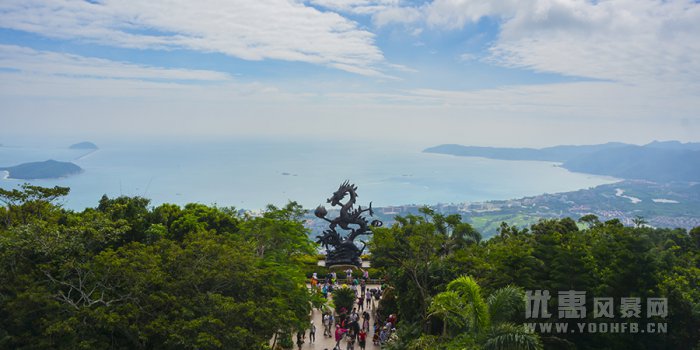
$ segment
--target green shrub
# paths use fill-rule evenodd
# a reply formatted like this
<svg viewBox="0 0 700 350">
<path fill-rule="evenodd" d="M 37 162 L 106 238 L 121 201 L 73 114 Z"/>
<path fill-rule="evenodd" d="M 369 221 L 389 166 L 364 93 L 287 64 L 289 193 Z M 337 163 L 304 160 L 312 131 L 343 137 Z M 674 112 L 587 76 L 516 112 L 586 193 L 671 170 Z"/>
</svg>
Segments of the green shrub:
<svg viewBox="0 0 700 350">
<path fill-rule="evenodd" d="M 355 293 L 349 287 L 345 287 L 334 290 L 333 294 L 333 298 L 335 306 L 336 313 L 341 314 L 341 310 L 344 308 L 349 312 L 352 310 L 355 298 Z"/>
</svg>

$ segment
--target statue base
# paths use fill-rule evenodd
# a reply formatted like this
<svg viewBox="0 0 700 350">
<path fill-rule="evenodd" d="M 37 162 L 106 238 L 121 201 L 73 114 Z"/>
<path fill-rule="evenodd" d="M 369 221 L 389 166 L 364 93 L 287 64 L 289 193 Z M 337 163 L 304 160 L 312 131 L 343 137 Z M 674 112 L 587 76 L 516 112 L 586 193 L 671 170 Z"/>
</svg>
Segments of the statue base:
<svg viewBox="0 0 700 350">
<path fill-rule="evenodd" d="M 352 260 L 344 259 L 332 259 L 328 256 L 325 261 L 325 267 L 332 267 L 343 266 L 351 267 L 356 269 L 362 267 L 362 262 L 361 258 L 357 257 L 357 258 Z"/>
<path fill-rule="evenodd" d="M 352 265 L 358 267 L 362 267 L 361 250 L 350 241 L 346 241 L 336 247 L 336 249 L 327 253 L 325 265 L 328 267 L 338 265 Z"/>
</svg>

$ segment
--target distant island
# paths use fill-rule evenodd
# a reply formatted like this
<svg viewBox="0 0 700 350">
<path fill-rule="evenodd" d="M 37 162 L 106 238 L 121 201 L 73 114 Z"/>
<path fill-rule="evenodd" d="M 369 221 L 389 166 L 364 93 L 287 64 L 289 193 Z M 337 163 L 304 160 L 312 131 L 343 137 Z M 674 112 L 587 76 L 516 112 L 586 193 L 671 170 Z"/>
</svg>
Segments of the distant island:
<svg viewBox="0 0 700 350">
<path fill-rule="evenodd" d="M 97 150 L 99 147 L 95 144 L 91 142 L 85 141 L 86 142 L 82 142 L 70 145 L 69 148 L 71 149 L 90 150 Z"/>
<path fill-rule="evenodd" d="M 40 162 L 35 162 L 25 163 L 10 167 L 0 167 L 0 171 L 7 171 L 9 174 L 9 178 L 16 179 L 30 180 L 39 179 L 48 179 L 59 178 L 77 174 L 83 171 L 78 165 L 68 162 L 63 162 L 51 160 Z"/>
<path fill-rule="evenodd" d="M 501 148 L 468 146 L 448 144 L 427 148 L 423 152 L 506 160 L 527 160 L 561 162 L 562 166 L 570 171 L 610 176 L 626 179 L 635 179 L 664 182 L 671 181 L 700 181 L 700 143 L 681 143 L 677 141 L 670 141 L 660 142 L 656 141 L 643 146 L 612 142 L 598 145 L 572 146 L 558 146 L 539 149 L 529 148 Z"/>
</svg>

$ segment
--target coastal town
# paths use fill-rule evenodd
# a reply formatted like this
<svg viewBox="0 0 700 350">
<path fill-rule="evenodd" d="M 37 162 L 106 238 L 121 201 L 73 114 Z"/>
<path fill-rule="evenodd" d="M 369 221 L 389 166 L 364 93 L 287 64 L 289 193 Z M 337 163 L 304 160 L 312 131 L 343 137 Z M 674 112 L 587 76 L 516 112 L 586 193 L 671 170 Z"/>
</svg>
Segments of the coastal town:
<svg viewBox="0 0 700 350">
<path fill-rule="evenodd" d="M 598 217 L 600 221 L 616 219 L 626 226 L 633 226 L 641 222 L 646 226 L 664 228 L 680 228 L 689 229 L 700 226 L 700 196 L 700 184 L 679 182 L 661 184 L 647 181 L 626 180 L 621 182 L 570 192 L 547 194 L 516 199 L 457 203 L 440 203 L 429 207 L 443 215 L 459 214 L 486 238 L 496 235 L 502 221 L 520 227 L 526 227 L 542 219 L 570 217 L 576 220 L 585 215 L 592 214 Z M 392 225 L 394 216 L 420 215 L 419 209 L 425 205 L 408 204 L 375 208 L 374 214 L 384 221 L 385 225 Z M 324 223 L 309 214 L 306 224 L 315 233 L 321 233 Z"/>
</svg>

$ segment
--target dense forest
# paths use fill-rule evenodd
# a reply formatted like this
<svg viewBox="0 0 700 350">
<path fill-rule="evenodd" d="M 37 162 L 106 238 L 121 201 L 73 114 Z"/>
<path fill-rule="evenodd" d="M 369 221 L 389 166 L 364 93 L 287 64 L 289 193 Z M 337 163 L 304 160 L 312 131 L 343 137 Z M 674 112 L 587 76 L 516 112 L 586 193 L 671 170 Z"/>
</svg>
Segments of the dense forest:
<svg viewBox="0 0 700 350">
<path fill-rule="evenodd" d="M 314 249 L 300 220 L 301 208 L 293 202 L 283 208 L 270 207 L 259 217 L 242 216 L 230 209 L 193 204 L 182 207 L 166 204 L 151 209 L 148 200 L 139 197 L 101 198 L 98 206 L 79 213 L 65 210 L 50 202 L 68 193 L 68 188 L 47 188 L 25 185 L 21 189 L 1 190 L 0 197 L 8 204 L 0 209 L 0 327 L 0 349 L 262 349 L 278 333 L 284 334 L 308 324 L 308 316 L 314 298 L 305 287 L 305 277 L 301 271 L 301 258 L 314 253 Z"/>
<path fill-rule="evenodd" d="M 420 215 L 401 217 L 393 227 L 376 229 L 371 246 L 373 266 L 384 270 L 387 275 L 387 289 L 382 305 L 382 313 L 399 313 L 398 337 L 393 349 L 700 349 L 700 227 L 688 232 L 682 229 L 657 229 L 646 227 L 643 219 L 638 219 L 636 227 L 625 227 L 617 220 L 601 222 L 593 215 L 584 216 L 577 222 L 569 218 L 546 220 L 522 229 L 502 223 L 499 235 L 486 241 L 457 215 L 443 216 L 425 207 Z M 527 318 L 525 296 L 528 291 L 549 291 L 552 297 L 548 304 L 551 317 Z M 568 291 L 584 292 L 581 318 L 559 314 L 557 293 Z M 613 306 L 610 317 L 595 317 L 594 298 L 612 298 Z M 667 313 L 648 318 L 647 302 L 652 298 L 666 298 Z M 560 323 L 568 325 L 569 332 L 530 330 L 525 325 L 532 323 Z M 639 298 L 639 315 L 626 315 L 624 301 L 628 298 Z M 609 326 L 614 323 L 625 323 L 614 333 Z M 631 330 L 628 323 L 637 323 L 637 331 Z M 607 331 L 603 332 L 600 323 L 606 323 Z M 582 333 L 577 323 L 585 323 Z M 596 328 L 592 333 L 589 324 Z"/>
<path fill-rule="evenodd" d="M 60 198 L 70 193 L 68 188 L 24 185 L 17 189 L 0 191 L 0 264 L 0 349 L 270 349 L 271 339 L 287 339 L 295 330 L 307 327 L 310 308 L 321 305 L 320 296 L 310 293 L 305 284 L 310 262 L 315 263 L 316 248 L 302 222 L 303 208 L 293 202 L 282 208 L 271 207 L 255 217 L 233 209 L 197 204 L 151 206 L 148 200 L 140 197 L 101 198 L 97 206 L 77 213 L 60 207 Z M 502 224 L 497 236 L 486 240 L 458 215 L 443 216 L 426 208 L 418 215 L 399 216 L 391 227 L 376 228 L 370 242 L 373 277 L 385 278 L 384 292 L 378 311 L 380 315 L 398 314 L 397 335 L 387 347 L 394 349 L 700 349 L 700 230 L 656 229 L 645 226 L 641 217 L 636 227 L 626 227 L 616 220 L 602 222 L 592 215 L 574 219 L 544 220 L 525 229 Z M 667 325 L 666 332 L 585 332 L 567 333 L 527 329 L 528 322 L 565 323 L 578 330 L 577 323 L 638 323 L 639 330 L 648 330 L 647 324 Z M 584 291 L 586 313 L 581 318 L 561 317 L 557 292 Z M 527 318 L 526 294 L 548 290 L 550 318 Z M 594 298 L 614 298 L 614 315 L 609 318 L 594 318 Z M 641 298 L 641 314 L 637 317 L 623 314 L 622 298 Z M 647 303 L 650 298 L 667 298 L 666 313 L 648 317 Z"/>
</svg>

